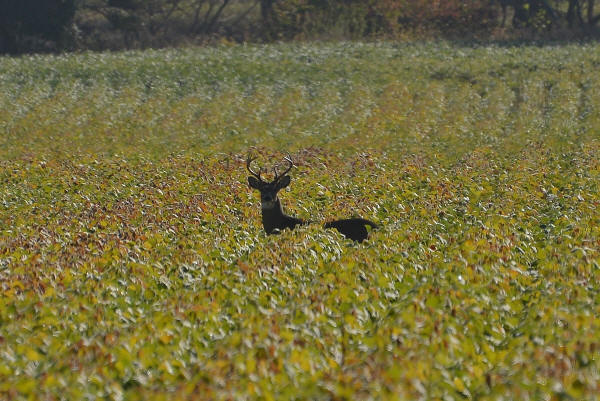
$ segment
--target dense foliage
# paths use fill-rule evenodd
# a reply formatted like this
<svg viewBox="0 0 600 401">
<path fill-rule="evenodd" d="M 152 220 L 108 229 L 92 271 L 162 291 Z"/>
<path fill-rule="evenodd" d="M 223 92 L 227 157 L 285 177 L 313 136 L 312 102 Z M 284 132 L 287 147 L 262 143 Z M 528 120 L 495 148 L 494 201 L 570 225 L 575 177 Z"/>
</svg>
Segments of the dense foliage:
<svg viewBox="0 0 600 401">
<path fill-rule="evenodd" d="M 600 89 L 598 45 L 512 48 L 343 43 L 315 45 L 245 46 L 51 57 L 0 58 L 0 338 L 0 399 L 370 399 L 595 399 L 599 393 L 600 264 Z M 268 168 L 288 151 L 297 163 L 290 187 L 279 195 L 289 212 L 317 221 L 357 214 L 383 224 L 367 243 L 359 246 L 316 224 L 268 237 L 261 230 L 258 197 L 247 188 L 244 158 L 250 148 Z"/>
</svg>

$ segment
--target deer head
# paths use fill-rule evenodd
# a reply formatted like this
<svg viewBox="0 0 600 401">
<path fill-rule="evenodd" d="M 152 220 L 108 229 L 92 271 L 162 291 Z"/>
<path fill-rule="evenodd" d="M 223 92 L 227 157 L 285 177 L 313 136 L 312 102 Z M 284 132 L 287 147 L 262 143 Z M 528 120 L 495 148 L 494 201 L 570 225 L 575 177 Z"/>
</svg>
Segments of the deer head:
<svg viewBox="0 0 600 401">
<path fill-rule="evenodd" d="M 294 166 L 293 162 L 288 155 L 284 159 L 289 165 L 286 171 L 279 175 L 276 165 L 273 169 L 274 175 L 273 181 L 269 182 L 264 181 L 261 177 L 262 168 L 255 172 L 251 167 L 251 163 L 257 158 L 252 158 L 248 156 L 246 165 L 247 169 L 252 175 L 248 177 L 248 183 L 250 187 L 259 191 L 261 196 L 261 206 L 263 210 L 267 210 L 272 209 L 278 206 L 278 199 L 277 195 L 278 191 L 286 187 L 290 184 L 291 178 L 287 174 Z"/>
</svg>

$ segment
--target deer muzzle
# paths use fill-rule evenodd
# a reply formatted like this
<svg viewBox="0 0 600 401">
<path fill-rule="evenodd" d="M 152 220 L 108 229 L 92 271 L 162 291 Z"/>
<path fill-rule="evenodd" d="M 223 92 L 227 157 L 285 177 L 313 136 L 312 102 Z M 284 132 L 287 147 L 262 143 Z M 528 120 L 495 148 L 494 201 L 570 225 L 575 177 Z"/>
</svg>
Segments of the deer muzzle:
<svg viewBox="0 0 600 401">
<path fill-rule="evenodd" d="M 276 206 L 276 202 L 273 200 L 262 200 L 261 203 L 261 208 L 264 209 L 272 209 Z"/>
</svg>

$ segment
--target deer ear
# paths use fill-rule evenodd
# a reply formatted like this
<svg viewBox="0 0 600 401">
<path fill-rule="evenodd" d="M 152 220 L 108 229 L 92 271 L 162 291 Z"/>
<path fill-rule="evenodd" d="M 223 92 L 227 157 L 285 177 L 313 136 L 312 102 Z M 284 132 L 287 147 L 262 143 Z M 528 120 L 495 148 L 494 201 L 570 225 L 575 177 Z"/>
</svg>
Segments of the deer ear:
<svg viewBox="0 0 600 401">
<path fill-rule="evenodd" d="M 248 183 L 250 187 L 255 189 L 260 190 L 261 185 L 260 184 L 259 180 L 254 177 L 250 176 L 248 178 Z"/>
<path fill-rule="evenodd" d="M 290 184 L 291 179 L 290 176 L 286 175 L 282 177 L 279 180 L 277 184 L 277 188 L 280 189 L 282 189 L 286 187 Z"/>
</svg>

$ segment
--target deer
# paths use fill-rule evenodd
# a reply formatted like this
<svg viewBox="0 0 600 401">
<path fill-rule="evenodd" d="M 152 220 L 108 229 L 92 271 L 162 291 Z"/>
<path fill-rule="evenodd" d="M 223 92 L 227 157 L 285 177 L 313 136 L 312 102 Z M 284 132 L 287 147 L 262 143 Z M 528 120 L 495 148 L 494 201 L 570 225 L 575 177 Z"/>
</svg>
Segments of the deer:
<svg viewBox="0 0 600 401">
<path fill-rule="evenodd" d="M 288 215 L 284 211 L 278 196 L 278 192 L 290 184 L 291 179 L 288 174 L 295 165 L 289 155 L 283 159 L 288 165 L 287 169 L 280 175 L 276 166 L 273 169 L 274 175 L 274 179 L 269 182 L 264 180 L 261 176 L 262 168 L 257 172 L 252 169 L 251 164 L 257 157 L 252 158 L 249 154 L 246 161 L 246 167 L 251 176 L 248 177 L 248 181 L 249 187 L 260 192 L 263 228 L 268 235 L 277 233 L 287 228 L 292 229 L 298 226 L 311 223 L 312 222 Z M 369 233 L 367 226 L 373 229 L 378 228 L 377 224 L 369 220 L 361 218 L 351 218 L 329 221 L 324 224 L 324 228 L 328 229 L 332 228 L 341 233 L 344 237 L 360 243 L 367 239 Z"/>
</svg>

